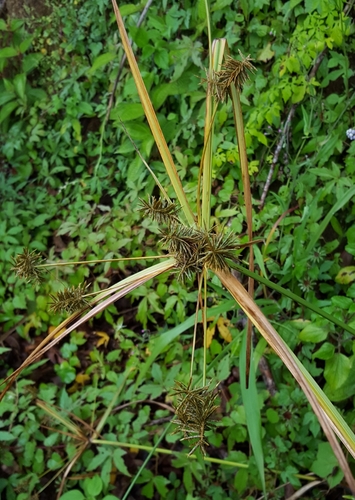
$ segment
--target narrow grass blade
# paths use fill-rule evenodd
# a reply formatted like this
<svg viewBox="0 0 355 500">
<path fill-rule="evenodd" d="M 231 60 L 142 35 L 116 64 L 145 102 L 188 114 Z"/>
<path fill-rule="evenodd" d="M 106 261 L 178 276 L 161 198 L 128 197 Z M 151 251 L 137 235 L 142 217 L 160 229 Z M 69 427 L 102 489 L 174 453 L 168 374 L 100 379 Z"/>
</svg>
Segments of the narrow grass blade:
<svg viewBox="0 0 355 500">
<path fill-rule="evenodd" d="M 36 403 L 38 407 L 39 407 L 54 419 L 56 420 L 66 427 L 70 430 L 71 430 L 73 434 L 79 438 L 83 439 L 83 435 L 81 430 L 79 426 L 78 426 L 68 419 L 64 417 L 51 406 L 50 406 L 45 402 L 37 399 Z"/>
<path fill-rule="evenodd" d="M 247 332 L 243 336 L 240 360 L 240 378 L 242 399 L 247 417 L 246 421 L 251 445 L 261 481 L 264 495 L 266 495 L 266 490 L 264 468 L 264 460 L 261 435 L 261 419 L 257 389 L 256 384 L 256 376 L 252 349 L 251 351 L 249 377 L 248 385 L 246 382 L 246 377 L 247 355 L 249 354 L 247 350 Z"/>
<path fill-rule="evenodd" d="M 194 216 L 189 205 L 179 177 L 170 152 L 166 142 L 148 93 L 141 75 L 129 41 L 128 37 L 116 0 L 112 0 L 113 7 L 115 14 L 124 49 L 128 60 L 147 119 L 161 156 L 179 202 L 186 218 L 190 225 L 194 225 L 195 221 Z"/>
<path fill-rule="evenodd" d="M 345 476 L 347 482 L 353 493 L 355 492 L 355 482 L 342 450 L 336 438 L 335 432 L 355 459 L 355 436 L 340 414 L 332 404 L 298 359 L 279 335 L 269 322 L 241 284 L 232 274 L 224 271 L 215 271 L 215 273 L 226 287 L 259 331 L 282 360 L 301 387 L 312 407 L 331 445 Z"/>
</svg>

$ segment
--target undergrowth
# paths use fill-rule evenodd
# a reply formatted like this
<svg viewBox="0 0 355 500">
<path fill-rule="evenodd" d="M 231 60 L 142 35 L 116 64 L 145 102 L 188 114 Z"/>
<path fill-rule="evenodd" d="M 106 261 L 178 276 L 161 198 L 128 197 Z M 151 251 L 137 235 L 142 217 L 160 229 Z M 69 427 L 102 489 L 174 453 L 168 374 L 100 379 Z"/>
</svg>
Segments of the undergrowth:
<svg viewBox="0 0 355 500">
<path fill-rule="evenodd" d="M 0 20 L 0 124 L 2 137 L 0 173 L 0 268 L 1 378 L 5 378 L 68 315 L 55 305 L 64 290 L 98 293 L 148 266 L 162 238 L 170 253 L 178 254 L 181 240 L 191 239 L 188 249 L 198 247 L 198 258 L 178 275 L 161 274 L 110 306 L 49 351 L 44 359 L 28 367 L 0 404 L 1 494 L 8 499 L 54 498 L 61 486 L 61 469 L 82 451 L 68 474 L 62 500 L 123 498 L 136 472 L 177 411 L 180 434 L 166 433 L 153 460 L 140 473 L 131 494 L 135 498 L 234 498 L 260 498 L 262 486 L 254 456 L 250 452 L 246 410 L 241 398 L 240 355 L 246 318 L 216 277 L 211 278 L 207 301 L 210 311 L 207 320 L 207 386 L 199 385 L 193 399 L 180 399 L 190 393 L 190 362 L 198 285 L 194 273 L 203 269 L 200 248 L 227 230 L 226 256 L 236 258 L 234 235 L 238 235 L 239 260 L 243 263 L 248 254 L 243 189 L 230 100 L 227 96 L 216 112 L 211 200 L 211 233 L 170 223 L 181 216 L 172 187 L 165 188 L 172 203 L 161 202 L 158 220 L 151 221 L 151 207 L 158 202 L 158 191 L 125 132 L 133 139 L 164 187 L 170 184 L 149 128 L 128 66 L 121 70 L 109 118 L 105 119 L 123 53 L 109 2 L 76 1 L 54 5 L 48 19 Z M 355 147 L 347 130 L 354 128 L 354 65 L 353 12 L 340 2 L 245 2 L 217 1 L 211 3 L 212 38 L 225 37 L 234 54 L 249 54 L 257 70 L 241 95 L 252 194 L 254 237 L 263 243 L 254 246 L 257 272 L 355 329 L 355 213 L 352 202 L 355 195 Z M 196 214 L 205 109 L 203 84 L 208 47 L 204 2 L 151 4 L 141 27 L 136 26 L 144 4 L 120 6 L 147 87 L 182 180 L 189 205 Z M 258 394 L 267 491 L 280 499 L 316 479 L 303 498 L 349 495 L 339 466 L 301 389 L 263 339 L 254 338 Z M 354 336 L 285 296 L 260 284 L 255 287 L 256 303 L 353 428 L 355 416 Z M 45 263 L 106 260 L 96 264 L 43 268 L 34 288 L 19 281 L 11 269 L 25 247 L 38 265 Z M 207 396 L 205 411 L 213 418 L 201 435 L 201 417 L 193 432 L 187 431 L 184 404 L 193 415 L 199 414 L 199 391 Z M 203 373 L 202 316 L 196 330 L 195 372 Z M 208 453 L 205 459 L 194 450 L 195 441 Z M 111 259 L 135 257 L 141 260 L 107 262 Z M 141 376 L 133 370 L 141 366 Z"/>
</svg>

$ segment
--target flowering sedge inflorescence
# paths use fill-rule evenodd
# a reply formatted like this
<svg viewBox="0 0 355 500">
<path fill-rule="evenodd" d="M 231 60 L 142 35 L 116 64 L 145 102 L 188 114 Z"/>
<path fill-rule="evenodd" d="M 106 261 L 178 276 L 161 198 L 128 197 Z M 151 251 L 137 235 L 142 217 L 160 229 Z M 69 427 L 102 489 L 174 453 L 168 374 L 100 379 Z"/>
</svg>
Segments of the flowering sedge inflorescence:
<svg viewBox="0 0 355 500">
<path fill-rule="evenodd" d="M 249 72 L 255 71 L 256 69 L 251 62 L 252 60 L 249 55 L 245 58 L 239 50 L 241 61 L 236 60 L 229 56 L 228 55 L 220 71 L 214 72 L 211 77 L 207 77 L 207 83 L 209 92 L 213 95 L 218 102 L 223 102 L 229 96 L 231 86 L 235 86 L 240 93 L 242 89 L 249 78 Z"/>
<path fill-rule="evenodd" d="M 43 260 L 41 254 L 35 250 L 31 252 L 26 248 L 24 248 L 23 253 L 18 255 L 14 258 L 12 258 L 13 263 L 13 267 L 11 269 L 15 271 L 19 278 L 24 279 L 28 283 L 35 283 L 40 284 L 43 280 L 43 269 L 39 267 Z"/>
<path fill-rule="evenodd" d="M 206 386 L 190 390 L 191 380 L 187 386 L 180 382 L 176 382 L 173 395 L 177 395 L 177 404 L 175 408 L 176 418 L 173 423 L 178 426 L 173 432 L 173 434 L 180 432 L 185 436 L 180 440 L 198 440 L 189 452 L 189 456 L 199 447 L 204 455 L 206 455 L 205 446 L 208 446 L 205 436 L 205 432 L 213 427 L 213 422 L 212 417 L 218 406 L 214 404 L 219 392 L 210 391 L 210 383 Z"/>
<path fill-rule="evenodd" d="M 26 248 L 24 248 L 23 253 L 16 256 L 13 260 L 13 265 L 12 270 L 14 270 L 19 278 L 23 279 L 28 283 L 34 283 L 41 284 L 43 281 L 43 274 L 45 270 L 45 264 L 41 254 L 36 251 L 30 251 Z M 67 288 L 59 292 L 56 296 L 50 295 L 52 301 L 50 309 L 53 313 L 66 312 L 70 314 L 76 311 L 87 307 L 90 303 L 85 299 L 84 294 L 88 286 L 84 283 L 76 287 Z"/>
<path fill-rule="evenodd" d="M 232 234 L 216 233 L 212 230 L 208 231 L 195 227 L 188 227 L 181 223 L 177 216 L 178 210 L 175 203 L 159 199 L 157 200 L 153 197 L 147 201 L 142 201 L 142 206 L 141 210 L 158 222 L 165 222 L 167 227 L 160 230 L 162 236 L 161 243 L 167 247 L 169 253 L 175 257 L 176 263 L 176 267 L 179 271 L 179 279 L 191 278 L 193 273 L 201 273 L 204 267 L 219 270 L 226 270 L 228 266 L 225 259 L 235 257 L 235 251 L 241 247 Z"/>
</svg>

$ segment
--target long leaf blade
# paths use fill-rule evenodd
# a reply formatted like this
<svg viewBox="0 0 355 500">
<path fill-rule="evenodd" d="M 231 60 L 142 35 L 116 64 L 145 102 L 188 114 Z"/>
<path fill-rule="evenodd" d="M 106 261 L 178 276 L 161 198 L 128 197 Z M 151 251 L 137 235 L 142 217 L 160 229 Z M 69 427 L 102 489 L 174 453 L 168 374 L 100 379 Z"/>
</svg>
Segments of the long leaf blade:
<svg viewBox="0 0 355 500">
<path fill-rule="evenodd" d="M 195 219 L 188 202 L 179 177 L 171 155 L 148 93 L 141 75 L 134 55 L 128 37 L 116 0 L 112 0 L 114 10 L 124 49 L 130 66 L 145 113 L 147 119 L 161 156 L 179 202 L 187 220 L 190 225 L 194 225 Z"/>
</svg>

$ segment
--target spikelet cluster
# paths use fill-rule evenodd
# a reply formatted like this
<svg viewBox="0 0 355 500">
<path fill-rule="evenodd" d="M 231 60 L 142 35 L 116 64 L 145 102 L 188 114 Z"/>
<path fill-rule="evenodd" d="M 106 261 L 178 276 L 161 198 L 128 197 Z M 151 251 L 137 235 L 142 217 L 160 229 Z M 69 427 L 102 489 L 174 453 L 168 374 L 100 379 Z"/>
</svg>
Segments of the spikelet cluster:
<svg viewBox="0 0 355 500">
<path fill-rule="evenodd" d="M 177 214 L 179 210 L 176 204 L 165 199 L 160 198 L 156 199 L 153 195 L 152 197 L 148 197 L 148 201 L 141 199 L 140 200 L 141 205 L 140 210 L 147 216 L 155 220 L 159 223 L 163 223 L 168 224 L 174 222 L 178 222 Z"/>
<path fill-rule="evenodd" d="M 167 249 L 170 255 L 174 255 L 179 279 L 192 278 L 195 273 L 200 273 L 206 267 L 215 270 L 227 270 L 228 266 L 225 259 L 234 257 L 236 249 L 241 248 L 233 234 L 216 233 L 212 231 L 206 231 L 199 228 L 186 226 L 180 222 L 177 216 L 178 209 L 175 203 L 169 203 L 164 200 L 157 200 L 153 197 L 146 202 L 142 202 L 142 210 L 148 215 L 158 222 L 166 224 L 166 228 L 160 229 L 161 235 L 161 242 Z"/>
<path fill-rule="evenodd" d="M 23 279 L 29 283 L 35 283 L 40 284 L 43 280 L 43 270 L 37 267 L 43 262 L 41 254 L 35 250 L 30 252 L 27 248 L 24 248 L 23 253 L 18 255 L 14 258 L 12 258 L 13 264 L 12 270 L 14 270 L 19 278 Z"/>
<path fill-rule="evenodd" d="M 90 303 L 88 301 L 84 296 L 85 291 L 88 285 L 84 284 L 80 284 L 76 287 L 68 288 L 58 292 L 57 295 L 50 295 L 52 300 L 50 308 L 53 313 L 66 312 L 70 314 L 81 309 L 88 307 Z"/>
<path fill-rule="evenodd" d="M 215 97 L 217 101 L 222 102 L 227 98 L 230 91 L 231 86 L 235 86 L 240 93 L 244 85 L 249 80 L 249 72 L 255 71 L 255 68 L 251 62 L 252 60 L 249 55 L 245 58 L 239 50 L 241 61 L 236 60 L 229 56 L 227 58 L 220 71 L 213 73 L 212 78 L 207 78 L 209 92 Z"/>
<path fill-rule="evenodd" d="M 190 456 L 197 448 L 200 448 L 203 454 L 206 455 L 206 451 L 205 447 L 209 445 L 205 437 L 205 432 L 212 428 L 214 422 L 212 417 L 218 406 L 214 404 L 217 397 L 218 393 L 210 390 L 210 384 L 201 388 L 190 389 L 190 384 L 187 386 L 180 382 L 176 382 L 173 395 L 177 395 L 177 404 L 175 408 L 176 418 L 174 422 L 177 426 L 173 434 L 180 432 L 185 436 L 180 440 L 191 440 L 196 441 L 189 453 Z"/>
</svg>

